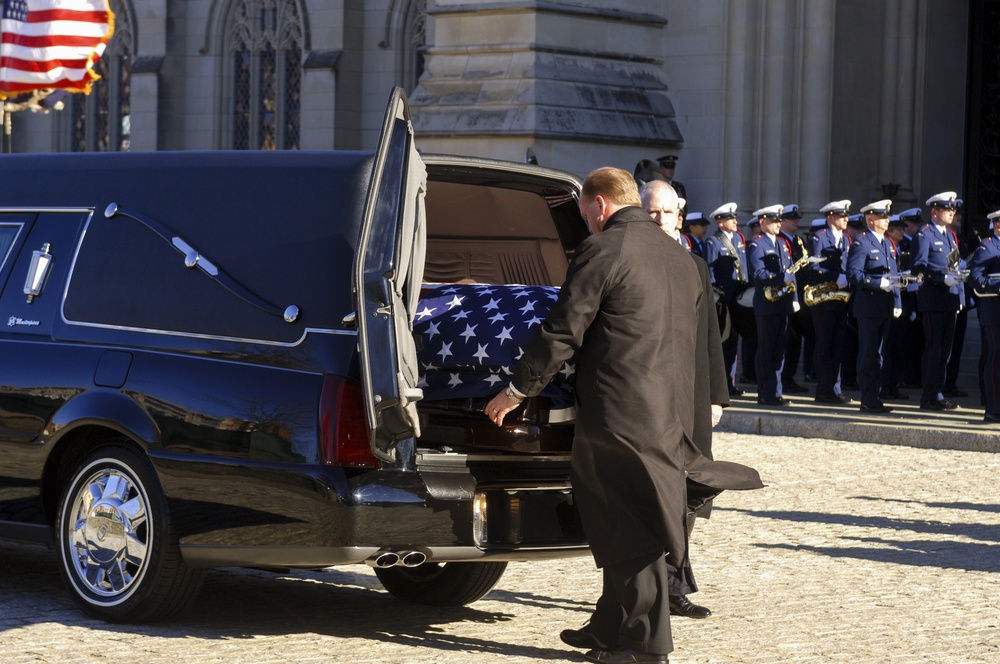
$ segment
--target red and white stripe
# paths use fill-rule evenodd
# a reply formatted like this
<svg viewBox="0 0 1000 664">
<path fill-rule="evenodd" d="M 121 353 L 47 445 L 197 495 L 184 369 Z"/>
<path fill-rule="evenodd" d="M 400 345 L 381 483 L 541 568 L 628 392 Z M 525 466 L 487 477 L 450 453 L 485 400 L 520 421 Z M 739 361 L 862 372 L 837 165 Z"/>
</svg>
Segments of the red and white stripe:
<svg viewBox="0 0 1000 664">
<path fill-rule="evenodd" d="M 0 45 L 0 99 L 37 89 L 61 88 L 76 92 L 88 92 L 92 81 L 99 77 L 91 70 L 103 53 L 113 33 L 113 16 L 107 0 L 20 0 L 28 9 L 25 19 L 7 18 L 2 19 L 2 41 Z M 5 5 L 13 0 L 4 0 Z"/>
</svg>

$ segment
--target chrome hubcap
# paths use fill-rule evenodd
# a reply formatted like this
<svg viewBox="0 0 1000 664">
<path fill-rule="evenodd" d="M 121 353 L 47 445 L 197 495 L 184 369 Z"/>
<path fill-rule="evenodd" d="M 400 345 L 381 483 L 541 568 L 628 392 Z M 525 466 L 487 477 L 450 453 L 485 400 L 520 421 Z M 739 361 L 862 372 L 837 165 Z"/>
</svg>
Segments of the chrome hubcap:
<svg viewBox="0 0 1000 664">
<path fill-rule="evenodd" d="M 91 476 L 82 486 L 72 504 L 68 519 L 70 559 L 77 576 L 85 585 L 88 590 L 103 597 L 115 597 L 127 593 L 144 571 L 150 544 L 151 530 L 147 515 L 146 497 L 134 480 L 119 470 L 104 468 Z"/>
</svg>

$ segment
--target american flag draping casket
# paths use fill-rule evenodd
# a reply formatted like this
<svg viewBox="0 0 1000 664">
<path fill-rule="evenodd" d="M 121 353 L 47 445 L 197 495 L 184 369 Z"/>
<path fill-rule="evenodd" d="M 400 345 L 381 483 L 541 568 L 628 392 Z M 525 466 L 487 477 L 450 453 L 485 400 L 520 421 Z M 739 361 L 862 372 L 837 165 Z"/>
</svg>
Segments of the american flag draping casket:
<svg viewBox="0 0 1000 664">
<path fill-rule="evenodd" d="M 425 284 L 414 317 L 414 332 L 418 341 L 421 381 L 425 401 L 491 397 L 509 384 L 514 367 L 524 348 L 558 297 L 558 287 L 482 284 Z M 540 395 L 551 400 L 552 408 L 568 408 L 574 404 L 574 367 L 571 361 L 565 364 Z"/>
</svg>

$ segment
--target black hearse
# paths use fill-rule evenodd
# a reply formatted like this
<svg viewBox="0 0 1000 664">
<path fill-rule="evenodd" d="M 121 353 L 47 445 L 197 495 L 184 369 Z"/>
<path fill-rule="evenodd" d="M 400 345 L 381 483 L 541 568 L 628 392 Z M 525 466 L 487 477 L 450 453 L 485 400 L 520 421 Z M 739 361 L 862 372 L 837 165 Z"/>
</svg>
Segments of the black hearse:
<svg viewBox="0 0 1000 664">
<path fill-rule="evenodd" d="M 197 593 L 204 568 L 227 566 L 307 570 L 367 561 L 390 592 L 406 600 L 446 605 L 474 601 L 494 587 L 509 561 L 578 555 L 587 551 L 568 480 L 569 428 L 548 422 L 544 403 L 531 403 L 501 431 L 487 422 L 476 399 L 422 403 L 411 316 L 423 281 L 559 285 L 565 276 L 567 255 L 587 233 L 576 204 L 580 181 L 568 174 L 526 165 L 467 158 L 421 156 L 415 148 L 404 96 L 394 90 L 376 152 L 247 152 L 33 155 L 0 156 L 0 354 L 0 537 L 55 546 L 71 593 L 89 613 L 116 622 L 151 621 L 175 613 Z"/>
</svg>

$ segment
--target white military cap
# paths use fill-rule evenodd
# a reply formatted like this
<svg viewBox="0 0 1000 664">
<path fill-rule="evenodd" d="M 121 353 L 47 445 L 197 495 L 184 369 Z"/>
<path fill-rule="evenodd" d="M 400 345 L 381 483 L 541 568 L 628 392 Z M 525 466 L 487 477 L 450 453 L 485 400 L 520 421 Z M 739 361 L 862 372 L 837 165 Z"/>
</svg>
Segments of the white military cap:
<svg viewBox="0 0 1000 664">
<path fill-rule="evenodd" d="M 716 220 L 721 219 L 737 217 L 737 204 L 734 202 L 729 202 L 715 209 L 709 216 Z"/>
<path fill-rule="evenodd" d="M 796 204 L 790 204 L 782 206 L 781 219 L 801 219 L 802 215 L 799 210 L 799 206 Z"/>
<path fill-rule="evenodd" d="M 956 205 L 957 194 L 952 191 L 946 191 L 933 196 L 926 201 L 926 205 L 934 207 L 940 207 L 950 209 L 954 209 Z"/>
<path fill-rule="evenodd" d="M 825 214 L 845 215 L 848 214 L 850 207 L 852 201 L 845 199 L 844 200 L 832 201 L 827 204 L 820 209 L 819 212 Z"/>
<path fill-rule="evenodd" d="M 824 216 L 819 218 L 815 218 L 811 221 L 810 226 L 813 229 L 817 229 L 826 226 L 826 220 Z"/>
<path fill-rule="evenodd" d="M 776 219 L 779 218 L 783 211 L 783 205 L 777 204 L 762 208 L 753 212 L 753 215 L 758 217 L 762 220 L 765 218 L 772 218 Z"/>
<path fill-rule="evenodd" d="M 1000 209 L 992 212 L 987 215 L 987 219 L 995 223 L 1000 220 Z"/>
<path fill-rule="evenodd" d="M 685 221 L 688 225 L 695 224 L 708 225 L 709 222 L 704 216 L 701 212 L 690 212 L 685 217 Z"/>
<path fill-rule="evenodd" d="M 869 204 L 861 209 L 861 213 L 883 216 L 888 216 L 891 209 L 891 200 L 887 199 L 883 199 Z"/>
<path fill-rule="evenodd" d="M 686 204 L 687 202 L 685 198 L 679 197 L 677 199 L 677 206 L 679 210 L 683 210 L 686 208 Z"/>
<path fill-rule="evenodd" d="M 904 221 L 911 221 L 914 223 L 919 223 L 922 211 L 920 207 L 915 207 L 904 210 L 899 213 L 899 218 Z"/>
<path fill-rule="evenodd" d="M 749 219 L 747 223 L 747 227 L 759 226 L 759 218 L 755 216 L 754 216 Z"/>
</svg>

